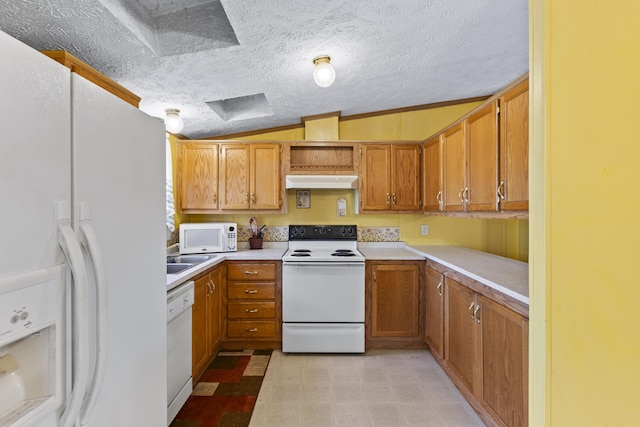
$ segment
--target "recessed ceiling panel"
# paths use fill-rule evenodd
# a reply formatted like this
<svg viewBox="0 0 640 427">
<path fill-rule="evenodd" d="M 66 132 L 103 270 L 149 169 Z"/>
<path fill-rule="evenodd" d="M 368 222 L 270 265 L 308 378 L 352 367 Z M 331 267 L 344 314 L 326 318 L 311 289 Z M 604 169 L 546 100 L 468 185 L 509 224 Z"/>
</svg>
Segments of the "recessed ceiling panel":
<svg viewBox="0 0 640 427">
<path fill-rule="evenodd" d="M 215 101 L 205 102 L 220 118 L 227 122 L 250 119 L 269 116 L 273 115 L 273 112 L 267 101 L 266 96 L 263 93 L 251 95 Z"/>
</svg>

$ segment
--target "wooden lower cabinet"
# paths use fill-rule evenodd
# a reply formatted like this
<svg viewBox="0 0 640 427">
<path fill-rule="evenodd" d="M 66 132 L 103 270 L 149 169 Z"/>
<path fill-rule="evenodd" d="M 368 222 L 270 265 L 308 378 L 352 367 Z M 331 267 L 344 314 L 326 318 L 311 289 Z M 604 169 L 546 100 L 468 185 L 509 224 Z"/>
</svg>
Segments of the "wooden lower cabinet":
<svg viewBox="0 0 640 427">
<path fill-rule="evenodd" d="M 528 319 L 497 302 L 480 294 L 451 278 L 445 277 L 445 350 L 444 367 L 467 398 L 485 420 L 499 426 L 519 427 L 528 426 Z"/>
<path fill-rule="evenodd" d="M 442 274 L 426 266 L 425 271 L 425 327 L 424 338 L 430 349 L 432 354 L 439 359 L 444 359 L 444 278 Z"/>
<path fill-rule="evenodd" d="M 216 266 L 195 278 L 194 299 L 192 310 L 192 375 L 194 382 L 202 375 L 217 352 L 221 343 L 222 332 L 221 327 L 221 266 Z"/>
<path fill-rule="evenodd" d="M 226 261 L 226 277 L 224 299 L 224 338 L 225 348 L 246 348 L 247 344 L 254 348 L 279 348 L 281 339 L 281 261 Z"/>
<path fill-rule="evenodd" d="M 396 347 L 422 347 L 423 343 L 421 335 L 422 331 L 420 324 L 422 310 L 421 303 L 421 281 L 422 261 L 386 261 L 382 262 L 372 261 L 366 263 L 366 286 L 367 348 L 384 347 L 388 345 Z"/>
<path fill-rule="evenodd" d="M 482 312 L 480 320 L 481 328 L 481 350 L 483 381 L 482 386 L 481 401 L 494 417 L 499 419 L 505 426 L 526 426 L 528 422 L 528 320 L 521 316 L 487 298 L 481 296 L 479 302 Z"/>
</svg>

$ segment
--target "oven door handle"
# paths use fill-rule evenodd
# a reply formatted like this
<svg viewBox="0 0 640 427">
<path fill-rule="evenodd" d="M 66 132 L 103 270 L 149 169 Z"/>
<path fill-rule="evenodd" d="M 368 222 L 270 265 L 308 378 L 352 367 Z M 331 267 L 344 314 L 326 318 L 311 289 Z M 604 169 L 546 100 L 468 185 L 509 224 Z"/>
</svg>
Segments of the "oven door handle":
<svg viewBox="0 0 640 427">
<path fill-rule="evenodd" d="M 364 267 L 366 263 L 362 262 L 284 262 L 282 267 Z"/>
</svg>

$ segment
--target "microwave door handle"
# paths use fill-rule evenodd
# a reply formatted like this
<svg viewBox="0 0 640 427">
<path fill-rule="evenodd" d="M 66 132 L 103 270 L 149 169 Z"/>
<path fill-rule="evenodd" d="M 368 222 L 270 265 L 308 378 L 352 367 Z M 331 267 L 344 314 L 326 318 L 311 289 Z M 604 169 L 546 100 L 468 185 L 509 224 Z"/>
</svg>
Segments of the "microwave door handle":
<svg viewBox="0 0 640 427">
<path fill-rule="evenodd" d="M 94 270 L 97 312 L 96 327 L 96 357 L 94 373 L 86 393 L 81 410 L 81 426 L 85 426 L 89 423 L 90 417 L 97 400 L 104 378 L 106 366 L 107 340 L 107 303 L 108 299 L 107 290 L 107 284 L 104 261 L 98 241 L 97 237 L 89 219 L 88 208 L 86 202 L 80 205 L 80 223 L 79 227 L 81 244 L 90 258 Z"/>
</svg>

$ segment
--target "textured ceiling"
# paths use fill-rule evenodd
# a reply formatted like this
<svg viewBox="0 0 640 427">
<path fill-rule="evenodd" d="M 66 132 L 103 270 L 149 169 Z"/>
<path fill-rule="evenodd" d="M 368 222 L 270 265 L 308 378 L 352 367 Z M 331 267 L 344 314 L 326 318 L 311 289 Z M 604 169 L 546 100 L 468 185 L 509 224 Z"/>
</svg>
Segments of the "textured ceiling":
<svg viewBox="0 0 640 427">
<path fill-rule="evenodd" d="M 528 0 L 314 0 L 21 0 L 0 2 L 0 29 L 37 49 L 66 50 L 141 97 L 140 108 L 152 116 L 162 117 L 166 108 L 179 108 L 185 124 L 182 134 L 190 138 L 199 138 L 300 123 L 300 117 L 339 111 L 343 116 L 492 94 L 528 71 Z M 337 75 L 335 83 L 328 88 L 319 88 L 312 81 L 313 57 L 329 54 Z"/>
</svg>

